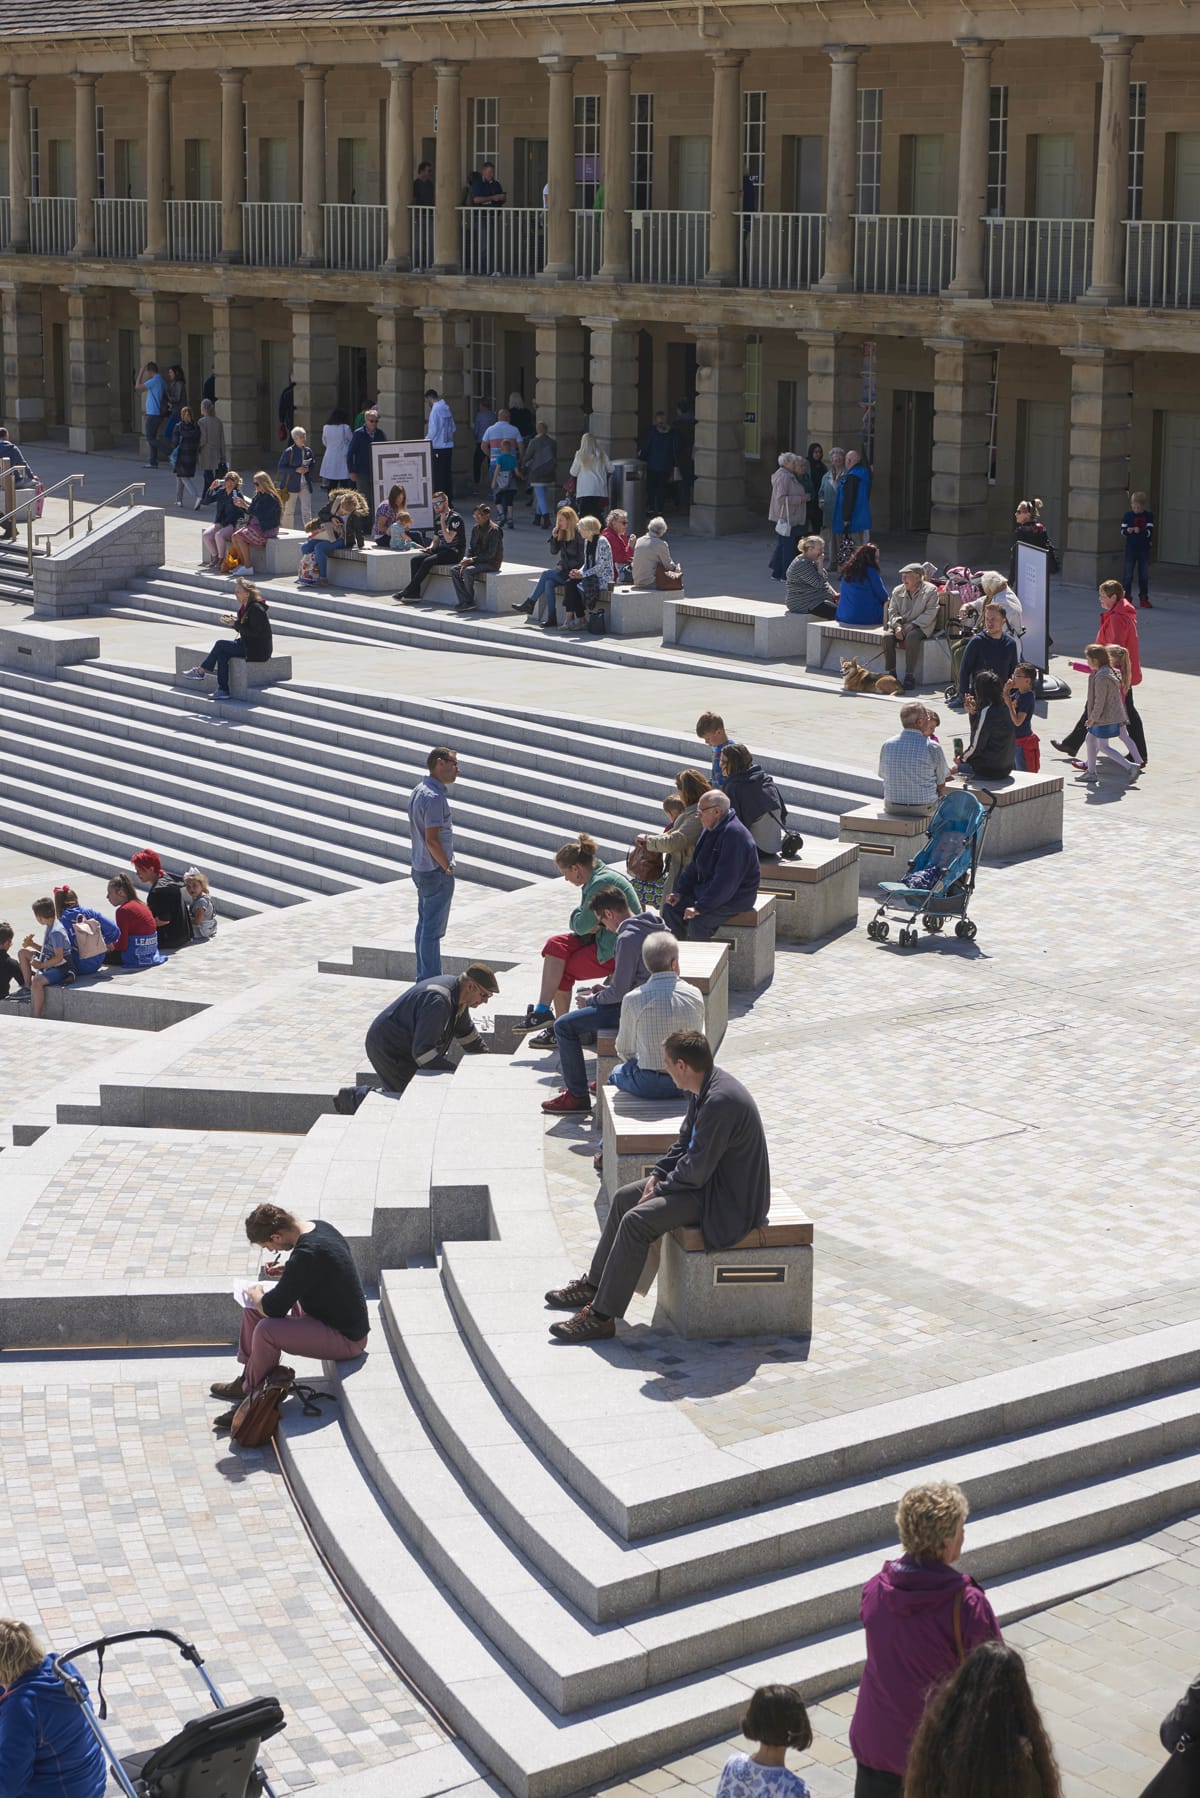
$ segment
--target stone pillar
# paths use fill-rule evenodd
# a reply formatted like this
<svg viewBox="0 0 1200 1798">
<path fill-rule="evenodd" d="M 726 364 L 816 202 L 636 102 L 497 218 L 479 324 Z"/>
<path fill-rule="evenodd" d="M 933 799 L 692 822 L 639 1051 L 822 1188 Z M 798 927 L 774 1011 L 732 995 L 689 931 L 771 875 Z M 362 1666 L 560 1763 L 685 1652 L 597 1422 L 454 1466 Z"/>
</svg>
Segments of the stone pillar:
<svg viewBox="0 0 1200 1798">
<path fill-rule="evenodd" d="M 394 304 L 382 304 L 370 308 L 377 320 L 377 401 L 381 415 L 380 424 L 388 438 L 415 439 L 425 436 L 424 390 L 428 384 L 424 377 L 424 347 L 421 321 L 407 307 Z"/>
<path fill-rule="evenodd" d="M 247 487 L 264 454 L 258 431 L 257 391 L 259 376 L 258 339 L 254 324 L 254 303 L 223 294 L 209 297 L 212 313 L 213 361 L 218 398 L 217 411 L 224 424 L 228 463 L 242 473 Z"/>
<path fill-rule="evenodd" d="M 243 145 L 244 69 L 224 68 L 218 70 L 221 92 L 221 235 L 220 261 L 231 263 L 241 262 L 243 253 L 243 204 L 245 199 Z"/>
<path fill-rule="evenodd" d="M 468 316 L 455 314 L 443 307 L 418 308 L 412 316 L 420 322 L 423 339 L 424 376 L 421 382 L 422 389 L 434 388 L 451 408 L 457 425 L 453 462 L 456 486 L 461 479 L 461 471 L 468 463 L 472 445 L 470 396 L 468 387 L 471 328 Z M 426 413 L 422 397 L 422 433 L 425 428 Z"/>
<path fill-rule="evenodd" d="M 825 47 L 831 61 L 831 87 L 827 155 L 825 266 L 819 288 L 832 292 L 853 291 L 854 228 L 857 188 L 857 103 L 858 65 L 862 47 L 835 45 Z"/>
<path fill-rule="evenodd" d="M 4 384 L 6 419 L 15 441 L 44 438 L 46 433 L 42 298 L 40 288 L 15 282 L 0 283 L 0 308 L 3 324 Z"/>
<path fill-rule="evenodd" d="M 926 556 L 940 565 L 961 564 L 975 565 L 990 552 L 992 537 L 987 528 L 990 387 L 993 353 L 982 344 L 955 338 L 939 338 L 926 341 L 934 353 L 934 401 L 931 524 Z"/>
<path fill-rule="evenodd" d="M 73 253 L 76 257 L 94 257 L 96 253 L 96 232 L 95 203 L 97 192 L 96 80 L 95 74 L 77 73 L 73 77 L 75 89 L 75 165 L 76 235 Z M 72 447 L 86 447 L 75 444 L 72 440 Z"/>
<path fill-rule="evenodd" d="M 581 320 L 589 331 L 589 353 L 592 400 L 590 428 L 613 460 L 632 455 L 636 450 L 638 429 L 638 330 L 612 318 L 596 317 Z"/>
<path fill-rule="evenodd" d="M 726 50 L 710 56 L 713 67 L 712 134 L 710 172 L 710 226 L 707 283 L 719 285 L 736 285 L 739 279 L 741 234 L 739 217 L 742 201 L 741 116 L 741 55 Z"/>
<path fill-rule="evenodd" d="M 575 273 L 574 226 L 574 143 L 573 76 L 576 58 L 553 54 L 538 58 L 548 73 L 548 203 L 546 217 L 546 256 L 541 278 L 548 280 L 572 279 Z"/>
<path fill-rule="evenodd" d="M 437 148 L 435 172 L 434 273 L 458 273 L 461 262 L 461 240 L 459 211 L 464 183 L 461 105 L 461 63 L 438 59 L 433 64 L 436 76 Z"/>
<path fill-rule="evenodd" d="M 392 59 L 383 63 L 390 76 L 387 119 L 386 166 L 386 202 L 388 210 L 388 233 L 386 269 L 395 272 L 410 271 L 412 264 L 412 230 L 411 207 L 413 179 L 413 69 L 410 63 Z"/>
<path fill-rule="evenodd" d="M 10 195 L 10 252 L 27 252 L 29 248 L 29 205 L 31 178 L 30 77 L 10 75 L 8 79 L 10 95 L 9 137 Z"/>
<path fill-rule="evenodd" d="M 320 428 L 338 402 L 338 364 L 337 315 L 335 309 L 313 302 L 290 301 L 292 316 L 292 376 L 294 381 L 296 422 L 307 429 L 311 443 L 320 444 Z"/>
<path fill-rule="evenodd" d="M 150 288 L 133 289 L 139 308 L 139 362 L 155 361 L 165 380 L 166 369 L 172 364 L 181 365 L 183 361 L 179 303 L 177 299 Z M 141 408 L 143 395 L 135 395 L 135 415 Z M 218 394 L 223 391 L 218 383 Z"/>
<path fill-rule="evenodd" d="M 697 340 L 694 461 L 695 476 L 689 523 L 694 533 L 714 536 L 742 530 L 747 526 L 745 495 L 745 414 L 746 394 L 744 333 L 721 325 L 688 326 L 689 334 Z"/>
<path fill-rule="evenodd" d="M 1071 359 L 1071 378 L 1068 509 L 1063 579 L 1093 586 L 1114 571 L 1113 521 L 1126 510 L 1132 437 L 1133 356 L 1128 353 L 1086 346 L 1074 346 L 1061 352 Z"/>
<path fill-rule="evenodd" d="M 862 396 L 863 340 L 834 332 L 817 331 L 797 333 L 807 348 L 807 431 L 809 438 L 823 444 L 827 461 L 832 447 L 860 451 L 862 446 Z"/>
<path fill-rule="evenodd" d="M 630 212 L 632 194 L 631 127 L 631 73 L 634 58 L 624 54 L 605 51 L 596 58 L 606 70 L 603 120 L 604 138 L 602 177 L 604 188 L 602 261 L 597 277 L 604 281 L 623 282 L 630 280 L 631 243 Z"/>
<path fill-rule="evenodd" d="M 170 181 L 170 73 L 147 70 L 147 135 L 146 180 L 147 184 L 146 247 L 140 259 L 151 260 L 165 258 L 167 251 L 167 220 L 166 205 Z"/>
<path fill-rule="evenodd" d="M 108 290 L 72 285 L 62 289 L 68 299 L 69 388 L 67 410 L 69 448 L 82 453 L 111 447 L 114 382 L 112 349 L 113 334 Z"/>
<path fill-rule="evenodd" d="M 956 271 L 947 291 L 958 298 L 982 298 L 985 293 L 985 257 L 989 146 L 992 43 L 973 38 L 955 39 L 964 59 L 960 135 L 956 244 Z"/>
<path fill-rule="evenodd" d="M 561 462 L 567 467 L 585 427 L 586 416 L 584 406 L 588 348 L 585 330 L 577 318 L 539 318 L 535 321 L 536 409 L 538 420 L 546 422 L 549 432 L 558 442 Z"/>
<path fill-rule="evenodd" d="M 1135 38 L 1107 32 L 1091 39 L 1101 48 L 1103 72 L 1096 173 L 1091 283 L 1083 297 L 1086 303 L 1105 305 L 1124 303 L 1124 221 L 1128 196 L 1129 108 L 1130 61 Z"/>
<path fill-rule="evenodd" d="M 325 259 L 323 210 L 326 190 L 325 91 L 326 67 L 303 62 L 297 66 L 303 80 L 302 169 L 301 266 L 323 267 Z"/>
</svg>

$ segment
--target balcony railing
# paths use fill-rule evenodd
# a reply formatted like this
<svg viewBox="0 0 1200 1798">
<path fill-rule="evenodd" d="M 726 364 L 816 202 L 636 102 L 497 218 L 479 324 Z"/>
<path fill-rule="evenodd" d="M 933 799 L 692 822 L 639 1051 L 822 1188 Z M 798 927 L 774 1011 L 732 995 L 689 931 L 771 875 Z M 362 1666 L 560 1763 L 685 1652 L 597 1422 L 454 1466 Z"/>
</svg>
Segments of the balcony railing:
<svg viewBox="0 0 1200 1798">
<path fill-rule="evenodd" d="M 742 241 L 741 282 L 742 287 L 770 289 L 808 289 L 818 282 L 823 272 L 825 219 L 823 214 L 766 213 L 744 213 L 740 215 Z"/>
<path fill-rule="evenodd" d="M 325 264 L 332 269 L 377 271 L 387 258 L 387 208 L 381 205 L 336 204 L 323 206 L 323 223 Z"/>
<path fill-rule="evenodd" d="M 989 297 L 996 299 L 1036 300 L 1051 302 L 1074 301 L 1087 287 L 1090 281 L 1093 227 L 1091 219 L 1004 218 L 987 220 L 986 286 Z"/>
<path fill-rule="evenodd" d="M 71 255 L 76 239 L 76 203 L 74 198 L 58 196 L 38 196 L 30 198 L 30 248 L 35 253 L 59 256 Z"/>
<path fill-rule="evenodd" d="M 692 285 L 702 280 L 707 272 L 710 214 L 706 211 L 636 211 L 631 214 L 632 277 L 635 282 L 655 284 Z"/>
<path fill-rule="evenodd" d="M 300 260 L 302 206 L 298 203 L 247 202 L 243 204 L 243 260 L 252 266 L 287 267 L 295 265 Z"/>
<path fill-rule="evenodd" d="M 531 278 L 544 267 L 546 214 L 541 207 L 460 207 L 461 264 L 463 273 Z"/>
<path fill-rule="evenodd" d="M 221 202 L 185 200 L 166 202 L 167 228 L 167 255 L 171 260 L 210 263 L 218 260 L 221 247 Z"/>
<path fill-rule="evenodd" d="M 134 260 L 145 251 L 147 228 L 147 202 L 143 199 L 99 199 L 94 202 L 98 256 L 102 258 L 114 260 Z"/>
<path fill-rule="evenodd" d="M 1129 305 L 1167 309 L 1200 308 L 1200 224 L 1185 222 L 1151 221 L 1129 221 L 1126 225 L 1126 298 Z"/>
<path fill-rule="evenodd" d="M 603 261 L 603 215 L 593 208 L 573 210 L 574 242 L 574 265 L 577 278 L 589 279 L 597 273 Z"/>
<path fill-rule="evenodd" d="M 434 265 L 434 223 L 435 209 L 431 206 L 415 206 L 410 207 L 412 248 L 412 267 L 415 272 L 427 270 Z"/>
<path fill-rule="evenodd" d="M 954 217 L 894 215 L 856 216 L 854 278 L 856 292 L 907 295 L 940 293 L 953 277 L 957 222 Z"/>
</svg>

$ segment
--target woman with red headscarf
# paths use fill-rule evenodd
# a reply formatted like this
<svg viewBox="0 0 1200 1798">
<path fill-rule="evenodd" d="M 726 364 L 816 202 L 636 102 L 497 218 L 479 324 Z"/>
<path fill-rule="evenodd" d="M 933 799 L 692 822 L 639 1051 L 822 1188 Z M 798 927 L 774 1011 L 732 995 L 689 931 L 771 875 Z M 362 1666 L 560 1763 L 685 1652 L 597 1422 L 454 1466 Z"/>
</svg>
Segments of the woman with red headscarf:
<svg viewBox="0 0 1200 1798">
<path fill-rule="evenodd" d="M 134 871 L 140 883 L 147 888 L 146 903 L 156 922 L 159 950 L 171 951 L 191 942 L 191 923 L 185 894 L 180 879 L 167 874 L 157 853 L 147 848 L 134 853 L 131 859 Z"/>
</svg>

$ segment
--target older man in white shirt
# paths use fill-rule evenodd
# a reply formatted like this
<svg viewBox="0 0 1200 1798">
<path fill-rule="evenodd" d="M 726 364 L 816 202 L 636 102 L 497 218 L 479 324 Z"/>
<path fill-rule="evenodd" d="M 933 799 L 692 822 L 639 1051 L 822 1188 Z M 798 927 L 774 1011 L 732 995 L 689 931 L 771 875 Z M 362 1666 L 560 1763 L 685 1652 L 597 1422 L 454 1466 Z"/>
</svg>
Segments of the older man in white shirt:
<svg viewBox="0 0 1200 1798">
<path fill-rule="evenodd" d="M 676 1098 L 678 1089 L 665 1068 L 662 1044 L 678 1030 L 705 1030 L 704 1005 L 699 991 L 679 978 L 678 940 L 667 930 L 649 935 L 642 945 L 642 958 L 648 973 L 645 981 L 622 999 L 616 1046 L 618 1062 L 609 1083 L 639 1098 L 660 1100 Z"/>
<path fill-rule="evenodd" d="M 931 739 L 934 724 L 930 712 L 918 702 L 909 702 L 900 707 L 901 732 L 881 744 L 878 771 L 883 783 L 885 813 L 901 816 L 928 816 L 946 790 L 949 774 L 946 758 L 939 745 Z"/>
</svg>

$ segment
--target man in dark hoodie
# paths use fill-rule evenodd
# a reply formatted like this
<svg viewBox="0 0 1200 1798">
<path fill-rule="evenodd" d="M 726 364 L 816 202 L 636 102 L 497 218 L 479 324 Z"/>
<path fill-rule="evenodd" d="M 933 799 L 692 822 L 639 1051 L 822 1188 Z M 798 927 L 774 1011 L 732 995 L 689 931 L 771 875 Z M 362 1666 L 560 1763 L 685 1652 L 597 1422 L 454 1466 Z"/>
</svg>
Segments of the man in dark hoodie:
<svg viewBox="0 0 1200 1798">
<path fill-rule="evenodd" d="M 754 760 L 748 748 L 740 744 L 730 744 L 721 751 L 721 765 L 725 779 L 724 788 L 736 817 L 745 825 L 753 838 L 761 860 L 776 860 L 779 856 L 794 857 L 802 845 L 802 837 L 787 831 L 787 808 L 774 779 Z"/>
<path fill-rule="evenodd" d="M 964 710 L 967 695 L 973 692 L 975 676 L 981 669 L 988 669 L 996 674 L 1003 688 L 1010 680 L 1019 658 L 1016 640 L 1008 630 L 1005 608 L 995 602 L 984 606 L 982 627 L 968 642 L 960 664 L 958 692 L 951 704 L 954 710 Z"/>
<path fill-rule="evenodd" d="M 741 1082 L 714 1065 L 711 1047 L 702 1031 L 686 1030 L 673 1033 L 663 1044 L 664 1066 L 678 1088 L 690 1097 L 678 1138 L 645 1180 L 628 1183 L 614 1194 L 609 1214 L 587 1274 L 545 1295 L 548 1307 L 574 1312 L 570 1319 L 550 1326 L 552 1336 L 570 1345 L 613 1338 L 616 1318 L 625 1315 L 652 1244 L 676 1227 L 700 1227 L 707 1248 L 728 1249 L 767 1220 L 770 1200 L 770 1171 L 765 1135 L 756 1103 Z"/>
</svg>

